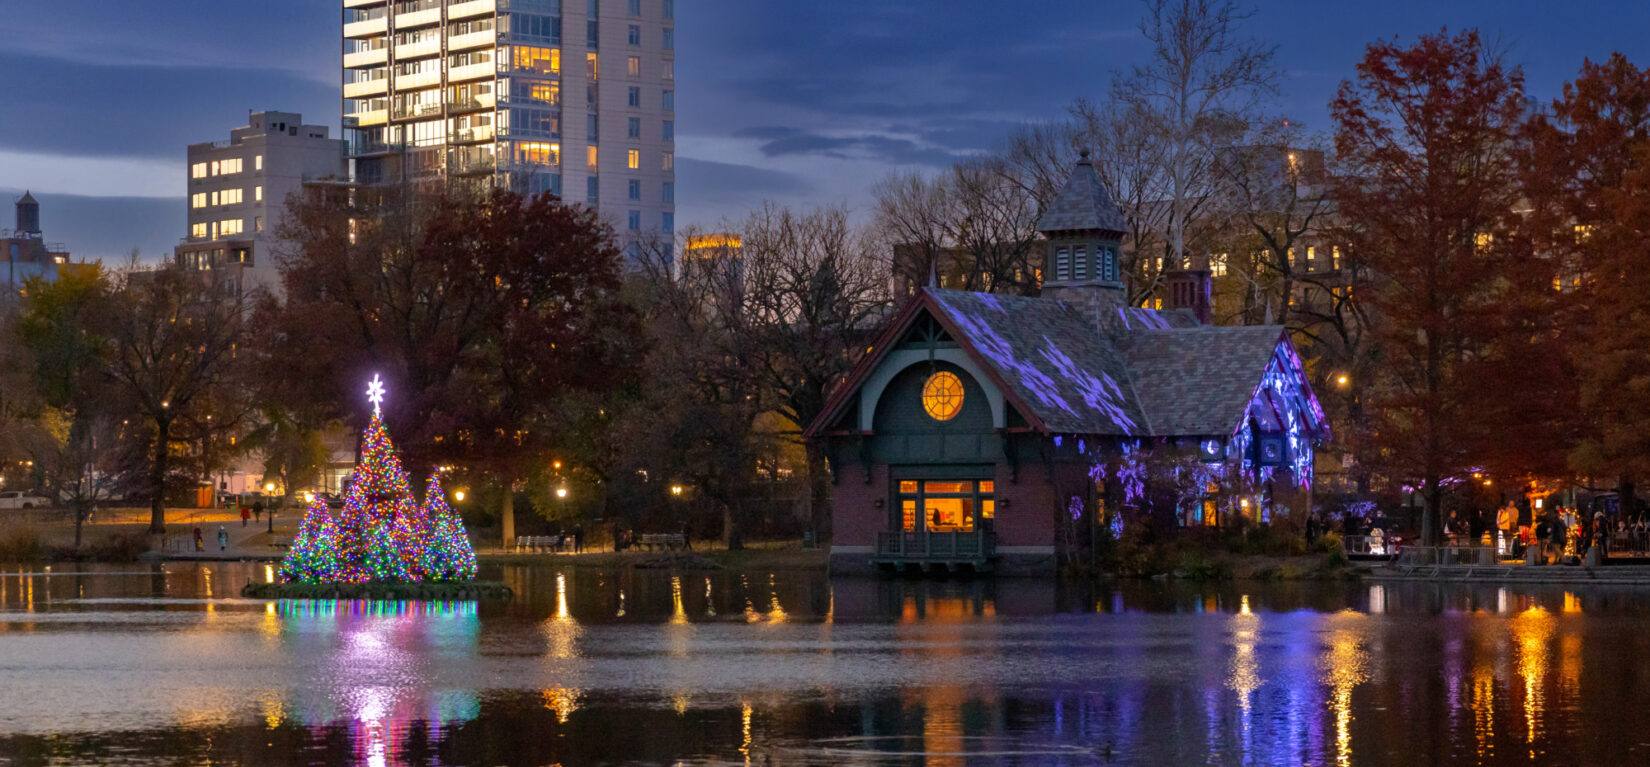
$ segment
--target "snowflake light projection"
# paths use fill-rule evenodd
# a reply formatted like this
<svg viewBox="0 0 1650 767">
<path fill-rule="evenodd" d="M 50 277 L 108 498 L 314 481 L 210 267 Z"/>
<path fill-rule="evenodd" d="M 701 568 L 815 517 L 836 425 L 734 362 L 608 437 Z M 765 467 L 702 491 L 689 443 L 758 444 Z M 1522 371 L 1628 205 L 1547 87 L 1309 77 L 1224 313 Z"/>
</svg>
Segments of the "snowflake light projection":
<svg viewBox="0 0 1650 767">
<path fill-rule="evenodd" d="M 420 505 L 412 495 L 410 484 L 381 418 L 380 407 L 385 389 L 376 375 L 367 393 L 375 411 L 363 436 L 362 459 L 355 472 L 342 509 L 336 513 L 320 500 L 309 507 L 289 554 L 282 562 L 280 572 L 283 582 L 345 583 L 473 580 L 476 573 L 474 553 L 460 523 L 442 498 L 439 483 L 432 480 L 426 504 Z"/>
</svg>

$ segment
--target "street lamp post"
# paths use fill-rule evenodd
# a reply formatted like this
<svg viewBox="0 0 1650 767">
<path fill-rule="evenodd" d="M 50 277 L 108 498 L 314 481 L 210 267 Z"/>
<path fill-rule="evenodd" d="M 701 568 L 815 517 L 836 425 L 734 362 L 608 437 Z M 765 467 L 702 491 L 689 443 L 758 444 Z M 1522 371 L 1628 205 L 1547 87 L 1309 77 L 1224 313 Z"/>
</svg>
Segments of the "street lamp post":
<svg viewBox="0 0 1650 767">
<path fill-rule="evenodd" d="M 275 503 L 271 499 L 268 511 L 268 532 L 273 534 L 273 520 L 275 516 Z M 265 485 L 266 496 L 271 496 L 275 488 L 274 483 L 270 482 Z"/>
</svg>

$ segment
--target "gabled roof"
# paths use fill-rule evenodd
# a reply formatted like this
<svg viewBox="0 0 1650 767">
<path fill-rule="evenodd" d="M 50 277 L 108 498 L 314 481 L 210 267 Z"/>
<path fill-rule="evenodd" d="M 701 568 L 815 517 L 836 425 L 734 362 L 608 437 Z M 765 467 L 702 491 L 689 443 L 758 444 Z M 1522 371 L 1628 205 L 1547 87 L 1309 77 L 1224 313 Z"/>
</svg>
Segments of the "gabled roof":
<svg viewBox="0 0 1650 767">
<path fill-rule="evenodd" d="M 1167 330 L 1137 330 L 1119 335 L 1119 341 L 1154 435 L 1167 436 L 1193 435 L 1226 436 L 1238 427 L 1280 343 L 1285 342 L 1282 329 L 1276 326 L 1202 326 Z"/>
<path fill-rule="evenodd" d="M 1280 359 L 1298 370 L 1299 361 L 1281 328 L 1274 326 L 1226 327 L 1187 325 L 1178 314 L 1123 309 L 1123 324 L 1110 333 L 1095 327 L 1076 307 L 1058 300 L 924 288 L 899 313 L 868 355 L 832 394 L 823 413 L 804 433 L 814 438 L 838 420 L 859 389 L 925 309 L 939 322 L 1033 428 L 1047 434 L 1147 437 L 1221 437 L 1241 426 L 1271 367 Z M 1321 409 L 1306 390 L 1304 405 L 1312 411 L 1307 432 L 1322 431 Z"/>
<path fill-rule="evenodd" d="M 942 314 L 942 322 L 955 327 L 954 334 L 980 365 L 995 371 L 1029 420 L 1033 419 L 1049 432 L 1124 435 L 1139 433 L 1147 427 L 1130 386 L 1123 358 L 1105 336 L 1087 322 L 1077 310 L 1064 302 L 1047 299 L 930 289 L 926 291 Z"/>
<path fill-rule="evenodd" d="M 1062 189 L 1050 203 L 1037 222 L 1038 231 L 1044 233 L 1071 231 L 1093 231 L 1108 232 L 1120 237 L 1127 229 L 1126 219 L 1122 211 L 1112 200 L 1093 167 L 1086 150 Z"/>
</svg>

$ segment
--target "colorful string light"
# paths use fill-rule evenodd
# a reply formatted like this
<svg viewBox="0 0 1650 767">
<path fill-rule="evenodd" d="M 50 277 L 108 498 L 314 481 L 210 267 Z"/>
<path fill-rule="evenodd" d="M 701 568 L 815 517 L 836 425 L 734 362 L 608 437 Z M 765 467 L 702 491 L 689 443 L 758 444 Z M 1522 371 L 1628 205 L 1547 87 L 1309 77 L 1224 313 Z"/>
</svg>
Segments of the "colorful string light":
<svg viewBox="0 0 1650 767">
<path fill-rule="evenodd" d="M 438 477 L 431 476 L 425 504 L 419 504 L 412 494 L 408 478 L 379 414 L 375 412 L 363 436 L 362 460 L 355 471 L 342 509 L 335 515 L 323 500 L 310 505 L 288 556 L 283 561 L 279 572 L 284 582 L 335 583 L 446 581 L 473 581 L 477 571 L 475 555 L 461 523 L 444 498 Z M 375 378 L 374 406 L 383 395 Z"/>
</svg>

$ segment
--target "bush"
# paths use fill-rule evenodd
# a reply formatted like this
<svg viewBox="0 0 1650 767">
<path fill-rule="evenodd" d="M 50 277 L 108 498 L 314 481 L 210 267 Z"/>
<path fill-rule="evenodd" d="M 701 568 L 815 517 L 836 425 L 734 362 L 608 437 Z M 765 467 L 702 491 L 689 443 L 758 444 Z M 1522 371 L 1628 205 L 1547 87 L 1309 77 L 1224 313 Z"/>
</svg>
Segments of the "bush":
<svg viewBox="0 0 1650 767">
<path fill-rule="evenodd" d="M 0 562 L 36 562 L 43 558 L 45 551 L 39 533 L 33 527 L 21 526 L 0 531 Z"/>
</svg>

